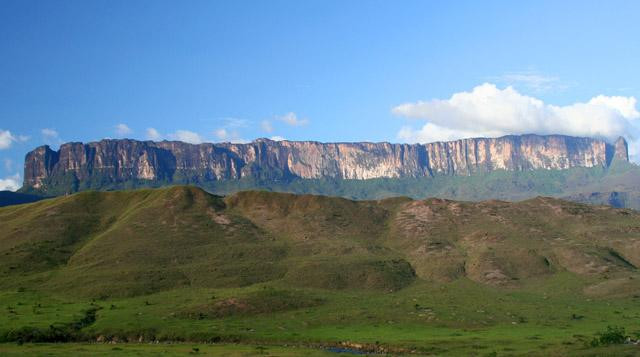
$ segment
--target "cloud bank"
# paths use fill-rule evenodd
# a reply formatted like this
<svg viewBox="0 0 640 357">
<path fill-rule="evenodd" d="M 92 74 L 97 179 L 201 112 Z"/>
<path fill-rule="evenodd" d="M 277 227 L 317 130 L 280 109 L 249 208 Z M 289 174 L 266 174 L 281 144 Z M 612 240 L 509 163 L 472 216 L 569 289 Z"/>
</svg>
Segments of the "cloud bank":
<svg viewBox="0 0 640 357">
<path fill-rule="evenodd" d="M 639 155 L 640 113 L 637 108 L 637 100 L 633 97 L 609 96 L 599 95 L 586 102 L 580 102 L 564 106 L 549 105 L 537 98 L 521 94 L 511 86 L 501 89 L 490 83 L 484 83 L 467 92 L 454 93 L 449 99 L 437 99 L 402 104 L 393 108 L 392 112 L 397 115 L 427 121 L 421 128 L 415 129 L 410 126 L 403 127 L 397 134 L 399 140 L 410 142 L 428 142 L 452 140 L 469 137 L 493 137 L 511 134 L 558 134 L 604 138 L 613 142 L 618 136 L 623 136 L 630 141 L 630 155 L 635 156 Z"/>
</svg>

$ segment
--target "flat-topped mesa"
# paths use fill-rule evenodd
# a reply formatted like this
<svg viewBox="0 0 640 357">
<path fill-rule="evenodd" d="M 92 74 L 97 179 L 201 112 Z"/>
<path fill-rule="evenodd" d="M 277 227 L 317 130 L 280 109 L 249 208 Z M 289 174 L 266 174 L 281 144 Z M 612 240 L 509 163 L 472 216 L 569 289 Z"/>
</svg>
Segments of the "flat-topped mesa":
<svg viewBox="0 0 640 357">
<path fill-rule="evenodd" d="M 495 138 L 479 138 L 423 144 L 399 144 L 362 142 L 348 143 L 324 143 L 309 141 L 274 141 L 262 138 L 246 144 L 218 143 L 191 144 L 174 141 L 105 140 L 87 143 L 72 142 L 61 145 L 57 152 L 46 146 L 39 147 L 27 154 L 25 160 L 24 185 L 25 189 L 47 190 L 53 187 L 62 188 L 68 193 L 84 189 L 103 189 L 134 186 L 144 182 L 157 184 L 186 183 L 198 184 L 213 181 L 247 178 L 274 179 L 291 178 L 317 179 L 322 178 L 345 179 L 358 179 L 416 177 L 443 175 L 466 175 L 497 170 L 519 171 L 541 169 L 566 169 L 574 167 L 607 167 L 613 159 L 628 160 L 626 141 L 621 138 L 613 145 L 597 139 L 552 135 L 523 135 Z"/>
</svg>

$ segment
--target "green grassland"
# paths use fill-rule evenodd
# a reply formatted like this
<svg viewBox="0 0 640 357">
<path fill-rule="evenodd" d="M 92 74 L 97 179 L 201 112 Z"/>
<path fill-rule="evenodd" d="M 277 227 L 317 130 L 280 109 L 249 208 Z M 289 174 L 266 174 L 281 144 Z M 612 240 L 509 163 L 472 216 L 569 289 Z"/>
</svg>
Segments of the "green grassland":
<svg viewBox="0 0 640 357">
<path fill-rule="evenodd" d="M 631 331 L 638 328 L 638 299 L 602 299 L 576 298 L 581 292 L 573 286 L 557 291 L 557 285 L 575 284 L 568 276 L 558 278 L 542 287 L 534 286 L 516 291 L 500 291 L 464 281 L 443 286 L 416 285 L 395 293 L 379 293 L 352 291 L 333 292 L 309 290 L 283 290 L 268 286 L 255 286 L 250 289 L 184 289 L 124 299 L 109 299 L 95 302 L 71 299 L 51 300 L 51 296 L 28 292 L 4 294 L 1 299 L 2 306 L 12 306 L 15 313 L 3 318 L 2 325 L 6 328 L 28 326 L 46 328 L 50 325 L 74 321 L 82 317 L 85 311 L 95 306 L 99 308 L 95 323 L 81 331 L 90 340 L 143 343 L 140 348 L 160 348 L 146 345 L 151 341 L 187 343 L 186 345 L 227 345 L 232 350 L 238 343 L 242 346 L 277 346 L 290 345 L 309 348 L 316 345 L 317 350 L 346 341 L 372 346 L 380 346 L 392 352 L 444 355 L 489 355 L 493 352 L 503 355 L 600 355 L 608 351 L 613 355 L 623 351 L 637 354 L 637 346 L 623 346 L 595 349 L 583 346 L 597 332 L 612 324 L 626 327 Z M 216 303 L 230 300 L 249 301 L 254 289 L 276 289 L 270 295 L 283 295 L 276 309 L 254 309 L 245 311 L 241 308 L 231 312 L 210 313 L 220 308 Z M 290 300 L 296 294 L 310 294 L 323 300 L 322 305 L 301 307 L 296 300 Z M 0 353 L 3 349 L 24 350 L 0 345 Z M 129 343 L 120 347 L 128 350 Z"/>
<path fill-rule="evenodd" d="M 392 354 L 454 356 L 536 355 L 541 356 L 630 356 L 640 353 L 638 345 L 588 347 L 591 338 L 608 326 L 623 326 L 630 335 L 640 331 L 640 214 L 632 210 L 577 204 L 550 198 L 538 198 L 516 203 L 498 201 L 460 202 L 437 199 L 415 201 L 404 197 L 365 202 L 320 196 L 248 191 L 221 198 L 194 187 L 176 187 L 113 192 L 88 192 L 0 209 L 0 342 L 0 354 L 99 355 L 207 354 L 230 355 L 327 355 L 329 346 Z"/>
<path fill-rule="evenodd" d="M 69 343 L 67 344 L 48 344 L 0 345 L 0 353 L 4 356 L 85 356 L 89 357 L 98 356 L 209 356 L 213 355 L 220 356 L 240 357 L 269 355 L 285 357 L 306 356 L 317 357 L 336 356 L 337 354 L 319 349 L 291 346 L 250 345 L 230 344 L 132 344 L 121 345 L 78 343 Z"/>
</svg>

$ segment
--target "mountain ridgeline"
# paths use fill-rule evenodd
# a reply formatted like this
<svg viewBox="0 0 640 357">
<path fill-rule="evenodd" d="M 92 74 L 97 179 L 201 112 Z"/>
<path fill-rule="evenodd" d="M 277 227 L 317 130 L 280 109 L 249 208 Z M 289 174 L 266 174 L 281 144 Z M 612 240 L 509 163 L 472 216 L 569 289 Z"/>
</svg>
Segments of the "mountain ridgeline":
<svg viewBox="0 0 640 357">
<path fill-rule="evenodd" d="M 72 142 L 61 145 L 57 152 L 44 145 L 28 153 L 25 160 L 23 192 L 50 195 L 57 195 L 85 190 L 104 190 L 152 187 L 175 184 L 194 184 L 216 193 L 227 193 L 245 189 L 259 188 L 300 193 L 314 193 L 344 196 L 354 198 L 377 198 L 402 194 L 412 196 L 437 196 L 462 199 L 512 198 L 488 194 L 481 197 L 468 197 L 461 195 L 458 181 L 452 180 L 444 187 L 433 178 L 474 177 L 498 172 L 515 173 L 542 171 L 564 171 L 579 168 L 607 169 L 615 162 L 628 162 L 627 143 L 622 137 L 613 144 L 598 139 L 551 135 L 524 135 L 495 138 L 478 138 L 425 144 L 355 143 L 323 143 L 307 141 L 274 141 L 262 138 L 247 144 L 217 143 L 191 144 L 173 141 L 104 140 L 87 143 Z M 378 187 L 381 179 L 388 187 Z M 536 191 L 536 195 L 553 193 Z M 567 193 L 559 189 L 558 195 Z M 414 193 L 415 187 L 423 188 Z"/>
</svg>

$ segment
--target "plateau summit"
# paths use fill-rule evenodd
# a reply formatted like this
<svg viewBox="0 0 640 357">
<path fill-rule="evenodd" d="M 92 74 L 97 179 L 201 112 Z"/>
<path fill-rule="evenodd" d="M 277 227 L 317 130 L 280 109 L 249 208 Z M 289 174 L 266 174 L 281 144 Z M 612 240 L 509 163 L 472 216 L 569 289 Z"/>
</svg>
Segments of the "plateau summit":
<svg viewBox="0 0 640 357">
<path fill-rule="evenodd" d="M 423 144 L 401 144 L 358 142 L 350 143 L 323 143 L 311 141 L 278 141 L 259 139 L 246 144 L 223 143 L 190 144 L 177 141 L 104 140 L 87 143 L 74 142 L 62 144 L 57 152 L 46 146 L 38 147 L 26 155 L 24 170 L 24 190 L 53 194 L 76 192 L 85 189 L 126 188 L 142 186 L 157 186 L 169 184 L 192 184 L 205 186 L 221 182 L 248 179 L 276 182 L 299 179 L 362 180 L 389 178 L 425 178 L 443 176 L 469 176 L 496 171 L 518 172 L 540 170 L 564 170 L 574 168 L 608 168 L 614 160 L 628 162 L 627 142 L 621 137 L 613 145 L 598 139 L 553 135 L 511 135 L 497 138 L 478 138 Z"/>
</svg>

